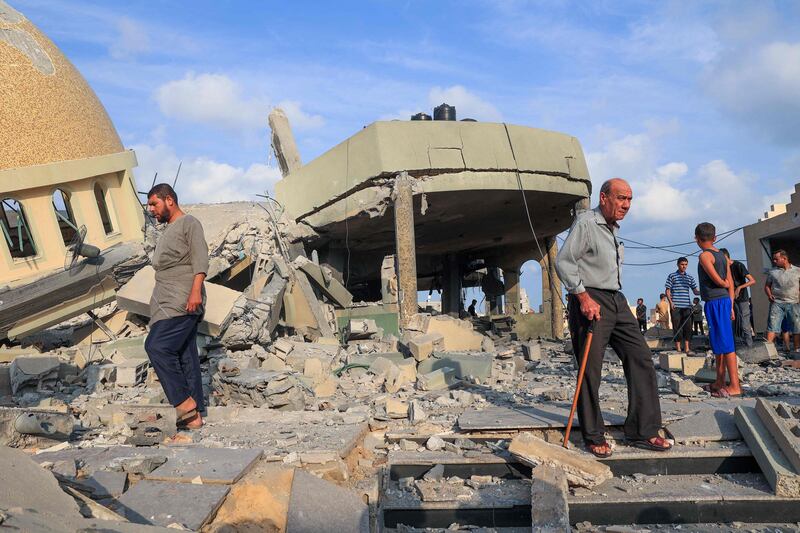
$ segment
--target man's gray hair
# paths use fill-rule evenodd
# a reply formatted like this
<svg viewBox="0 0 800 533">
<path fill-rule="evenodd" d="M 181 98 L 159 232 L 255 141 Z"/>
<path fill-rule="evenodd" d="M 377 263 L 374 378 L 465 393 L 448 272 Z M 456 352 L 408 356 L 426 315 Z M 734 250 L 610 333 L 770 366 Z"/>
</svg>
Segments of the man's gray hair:
<svg viewBox="0 0 800 533">
<path fill-rule="evenodd" d="M 607 180 L 601 185 L 600 192 L 606 195 L 610 194 L 612 182 L 615 178 L 614 178 Z"/>
</svg>

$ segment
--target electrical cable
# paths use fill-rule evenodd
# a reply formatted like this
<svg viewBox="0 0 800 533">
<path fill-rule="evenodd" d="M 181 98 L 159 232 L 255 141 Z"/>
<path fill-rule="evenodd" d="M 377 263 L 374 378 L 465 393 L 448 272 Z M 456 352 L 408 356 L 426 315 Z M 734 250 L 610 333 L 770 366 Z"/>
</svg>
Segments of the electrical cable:
<svg viewBox="0 0 800 533">
<path fill-rule="evenodd" d="M 675 258 L 667 260 L 658 262 L 644 263 L 631 263 L 623 262 L 623 265 L 628 266 L 654 266 L 671 263 L 675 261 Z M 733 230 L 726 235 L 716 240 L 717 244 L 743 228 L 737 228 L 739 229 Z M 699 255 L 703 250 L 698 250 L 690 254 L 680 256 L 683 257 L 693 257 Z"/>
</svg>

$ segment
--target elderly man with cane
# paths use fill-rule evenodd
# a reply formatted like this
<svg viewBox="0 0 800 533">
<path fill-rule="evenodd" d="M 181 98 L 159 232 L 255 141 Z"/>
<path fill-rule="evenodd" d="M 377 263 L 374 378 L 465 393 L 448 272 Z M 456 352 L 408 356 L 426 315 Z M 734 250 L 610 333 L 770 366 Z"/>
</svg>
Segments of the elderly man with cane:
<svg viewBox="0 0 800 533">
<path fill-rule="evenodd" d="M 569 326 L 574 349 L 581 365 L 576 393 L 577 412 L 584 441 L 589 451 L 599 457 L 608 457 L 613 452 L 605 438 L 605 429 L 599 402 L 602 365 L 606 346 L 610 344 L 621 360 L 627 382 L 629 405 L 623 430 L 629 445 L 655 451 L 668 451 L 673 445 L 662 434 L 667 434 L 662 425 L 656 377 L 651 352 L 639 330 L 638 325 L 621 290 L 621 270 L 624 248 L 617 238 L 618 222 L 624 218 L 631 206 L 632 190 L 628 183 L 617 177 L 604 182 L 600 191 L 598 208 L 578 213 L 567 238 L 557 257 L 556 266 L 558 274 L 568 291 Z"/>
</svg>

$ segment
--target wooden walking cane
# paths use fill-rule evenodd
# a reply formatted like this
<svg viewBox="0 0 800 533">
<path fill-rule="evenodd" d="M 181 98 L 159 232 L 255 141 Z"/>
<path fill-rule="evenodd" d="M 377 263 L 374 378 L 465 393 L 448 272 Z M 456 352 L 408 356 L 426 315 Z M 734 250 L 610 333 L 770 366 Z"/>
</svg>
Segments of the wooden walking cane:
<svg viewBox="0 0 800 533">
<path fill-rule="evenodd" d="M 563 444 L 564 449 L 568 447 L 568 442 L 580 392 L 591 345 L 593 337 L 593 329 L 595 324 L 595 320 L 592 320 L 589 326 L 585 340 L 583 358 L 581 362 L 578 375 L 576 391 L 575 392 L 572 405 L 567 424 Z"/>
</svg>

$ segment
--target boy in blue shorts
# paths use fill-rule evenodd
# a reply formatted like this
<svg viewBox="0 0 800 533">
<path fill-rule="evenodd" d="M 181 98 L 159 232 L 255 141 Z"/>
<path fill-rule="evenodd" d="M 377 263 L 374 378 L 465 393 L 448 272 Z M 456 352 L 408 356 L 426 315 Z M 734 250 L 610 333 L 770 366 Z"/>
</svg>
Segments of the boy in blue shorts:
<svg viewBox="0 0 800 533">
<path fill-rule="evenodd" d="M 704 309 L 709 331 L 709 339 L 716 363 L 716 381 L 708 387 L 713 397 L 722 397 L 727 398 L 741 395 L 733 333 L 732 322 L 735 318 L 733 303 L 734 287 L 729 264 L 725 255 L 713 246 L 716 239 L 716 230 L 713 224 L 706 222 L 696 225 L 695 238 L 698 245 L 703 251 L 699 257 L 698 275 L 701 297 L 705 303 Z M 726 387 L 726 369 L 730 383 Z"/>
</svg>

